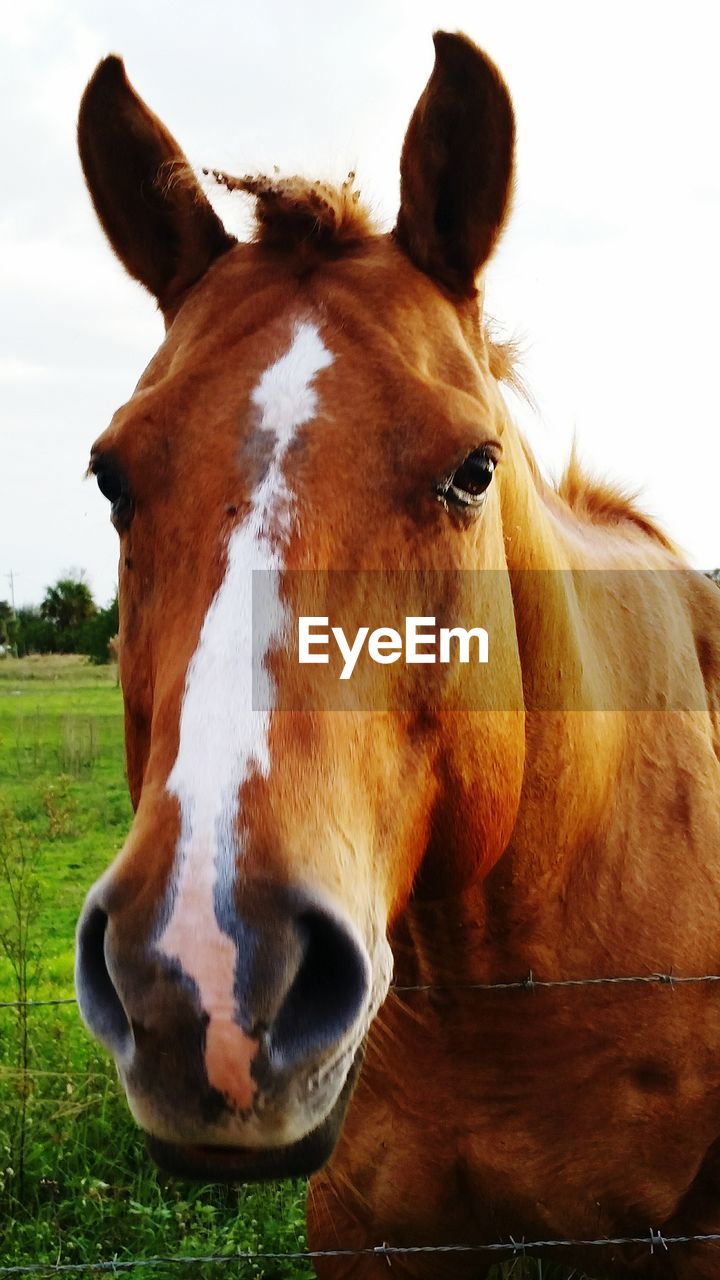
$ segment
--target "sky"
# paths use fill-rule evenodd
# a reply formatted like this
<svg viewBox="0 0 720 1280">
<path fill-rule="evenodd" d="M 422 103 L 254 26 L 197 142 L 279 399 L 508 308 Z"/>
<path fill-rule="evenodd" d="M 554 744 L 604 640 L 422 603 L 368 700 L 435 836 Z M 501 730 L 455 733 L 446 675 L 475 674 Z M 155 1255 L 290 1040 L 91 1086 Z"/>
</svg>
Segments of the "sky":
<svg viewBox="0 0 720 1280">
<path fill-rule="evenodd" d="M 524 371 L 537 410 L 511 405 L 547 475 L 559 476 L 574 437 L 586 465 L 641 492 L 643 502 L 701 569 L 720 565 L 718 360 L 720 279 L 720 98 L 713 0 L 591 0 L 581 5 L 574 0 L 369 0 L 343 6 L 335 0 L 121 0 L 0 0 L 0 112 L 5 182 L 0 214 L 0 598 L 10 599 L 12 571 L 16 605 L 40 602 L 46 587 L 65 571 L 83 569 L 99 603 L 112 597 L 118 549 L 104 500 L 84 477 L 90 445 L 127 397 L 162 338 L 163 326 L 151 297 L 124 275 L 95 221 L 75 153 L 75 123 L 80 95 L 98 59 L 119 52 L 136 87 L 182 144 L 192 163 L 245 172 L 272 168 L 338 178 L 355 168 L 363 195 L 389 230 L 397 211 L 399 151 L 410 114 L 433 66 L 432 30 L 463 30 L 486 49 L 502 69 L 513 96 L 518 122 L 517 191 L 512 222 L 488 270 L 487 307 L 504 333 L 521 339 Z M 243 197 L 211 194 L 231 231 L 246 227 Z"/>
</svg>

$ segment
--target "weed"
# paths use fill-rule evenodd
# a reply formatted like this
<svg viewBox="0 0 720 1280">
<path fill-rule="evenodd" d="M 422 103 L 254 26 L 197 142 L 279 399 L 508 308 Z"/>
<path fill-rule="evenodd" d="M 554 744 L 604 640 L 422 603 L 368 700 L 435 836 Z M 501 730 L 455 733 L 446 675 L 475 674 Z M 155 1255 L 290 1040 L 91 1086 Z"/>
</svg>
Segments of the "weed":
<svg viewBox="0 0 720 1280">
<path fill-rule="evenodd" d="M 96 723 L 92 717 L 65 717 L 62 728 L 62 739 L 58 751 L 58 765 L 61 772 L 78 777 L 89 774 L 93 769 L 99 753 Z"/>
<path fill-rule="evenodd" d="M 48 821 L 48 839 L 52 841 L 62 838 L 66 838 L 75 834 L 74 820 L 77 806 L 75 798 L 70 794 L 69 789 L 71 780 L 66 774 L 60 774 L 56 781 L 46 786 L 43 795 L 43 803 Z"/>
<path fill-rule="evenodd" d="M 29 1011 L 28 1004 L 40 972 L 42 957 L 36 929 L 40 913 L 40 893 L 37 878 L 33 871 L 35 840 L 23 832 L 21 825 L 6 808 L 0 811 L 0 949 L 9 965 L 14 982 L 16 1030 L 15 1043 L 17 1073 L 15 1122 L 10 1133 L 8 1155 L 18 1183 L 22 1190 L 25 1176 L 28 1101 L 31 1087 L 30 1066 Z"/>
</svg>

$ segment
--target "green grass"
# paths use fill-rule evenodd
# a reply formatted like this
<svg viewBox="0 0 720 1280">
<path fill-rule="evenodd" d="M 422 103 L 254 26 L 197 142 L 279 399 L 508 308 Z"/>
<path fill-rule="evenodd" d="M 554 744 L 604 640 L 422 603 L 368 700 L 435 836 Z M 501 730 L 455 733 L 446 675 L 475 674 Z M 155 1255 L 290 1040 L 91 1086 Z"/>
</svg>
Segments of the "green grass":
<svg viewBox="0 0 720 1280">
<path fill-rule="evenodd" d="M 114 668 L 93 666 L 80 656 L 59 656 L 0 661 L 0 793 L 5 807 L 20 824 L 23 838 L 34 845 L 34 867 L 41 902 L 42 970 L 34 995 L 39 999 L 65 994 L 72 985 L 74 927 L 84 892 L 110 861 L 123 839 L 132 816 L 124 776 L 122 729 L 122 700 Z M 8 960 L 0 955 L 0 992 L 5 990 L 10 979 Z"/>
<path fill-rule="evenodd" d="M 26 1020 L 13 1009 L 0 1009 L 0 1264 L 77 1263 L 156 1256 L 294 1250 L 304 1248 L 304 1186 L 301 1182 L 245 1187 L 198 1186 L 164 1178 L 151 1164 L 106 1055 L 84 1031 L 74 1005 L 27 1009 Z M 4 880 L 0 864 L 0 931 L 13 939 L 13 913 L 8 873 L 16 893 L 23 873 L 28 911 L 26 994 L 35 999 L 61 998 L 72 991 L 74 925 L 87 888 L 113 858 L 132 819 L 123 769 L 122 702 L 113 667 L 95 667 L 79 656 L 0 660 L 0 859 L 4 850 L 7 863 Z M 222 1275 L 299 1279 L 313 1274 L 306 1264 L 245 1262 L 224 1269 L 207 1265 L 186 1272 L 163 1266 L 148 1273 L 154 1277 Z M 551 1280 L 569 1273 L 545 1264 L 520 1262 L 495 1270 L 496 1280 L 512 1274 L 515 1280 Z M 0 945 L 0 1002 L 17 999 L 19 983 L 12 964 Z"/>
</svg>

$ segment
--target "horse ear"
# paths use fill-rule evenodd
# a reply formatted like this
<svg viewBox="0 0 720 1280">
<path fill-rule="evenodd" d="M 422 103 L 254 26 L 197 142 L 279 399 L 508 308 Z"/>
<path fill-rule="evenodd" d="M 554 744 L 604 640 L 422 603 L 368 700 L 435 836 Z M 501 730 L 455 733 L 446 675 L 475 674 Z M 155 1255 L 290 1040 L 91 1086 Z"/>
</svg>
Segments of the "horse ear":
<svg viewBox="0 0 720 1280">
<path fill-rule="evenodd" d="M 133 89 L 126 76 L 122 60 L 114 55 L 100 62 L 83 95 L 78 119 L 78 145 L 85 178 L 98 216 L 112 246 L 128 271 L 154 294 L 164 312 L 170 312 L 183 291 L 202 276 L 213 260 L 234 244 L 197 183 L 178 144 Z"/>
<path fill-rule="evenodd" d="M 507 88 L 493 63 L 466 37 L 438 31 L 434 36 L 435 62 L 433 72 L 412 116 L 405 139 L 401 161 L 401 203 L 394 237 L 416 265 L 454 294 L 464 297 L 475 296 L 475 277 L 490 255 L 506 220 L 512 192 L 515 129 L 513 109 Z"/>
</svg>

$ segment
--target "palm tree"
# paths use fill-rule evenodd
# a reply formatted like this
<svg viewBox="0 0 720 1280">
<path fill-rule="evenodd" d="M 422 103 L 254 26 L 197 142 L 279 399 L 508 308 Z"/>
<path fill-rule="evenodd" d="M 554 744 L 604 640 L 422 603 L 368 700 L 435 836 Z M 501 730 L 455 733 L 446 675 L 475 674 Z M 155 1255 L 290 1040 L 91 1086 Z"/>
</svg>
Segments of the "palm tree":
<svg viewBox="0 0 720 1280">
<path fill-rule="evenodd" d="M 83 624 L 96 615 L 97 608 L 88 585 L 80 577 L 76 578 L 68 576 L 58 580 L 55 584 L 47 589 L 40 611 L 42 617 L 52 623 L 57 636 L 57 646 L 60 651 L 71 651 L 76 647 L 79 631 Z"/>
</svg>

